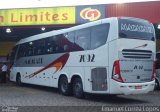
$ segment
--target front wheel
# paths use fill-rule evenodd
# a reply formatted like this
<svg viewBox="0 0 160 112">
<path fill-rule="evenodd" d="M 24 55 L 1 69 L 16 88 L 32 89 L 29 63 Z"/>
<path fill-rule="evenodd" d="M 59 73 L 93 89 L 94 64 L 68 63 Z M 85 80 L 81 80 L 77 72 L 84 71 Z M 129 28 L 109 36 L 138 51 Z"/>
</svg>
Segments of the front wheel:
<svg viewBox="0 0 160 112">
<path fill-rule="evenodd" d="M 83 86 L 81 78 L 75 78 L 73 81 L 72 90 L 73 88 L 73 95 L 78 98 L 83 98 L 84 97 Z"/>
<path fill-rule="evenodd" d="M 23 84 L 21 80 L 21 76 L 19 75 L 17 75 L 16 80 L 16 82 L 18 86 L 22 86 Z"/>
</svg>

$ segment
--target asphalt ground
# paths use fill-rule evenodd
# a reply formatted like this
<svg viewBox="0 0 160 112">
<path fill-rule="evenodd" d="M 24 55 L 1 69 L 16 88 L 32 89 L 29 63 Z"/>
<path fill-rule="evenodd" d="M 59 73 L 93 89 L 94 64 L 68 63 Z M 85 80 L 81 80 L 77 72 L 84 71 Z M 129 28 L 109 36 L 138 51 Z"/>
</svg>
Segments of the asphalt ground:
<svg viewBox="0 0 160 112">
<path fill-rule="evenodd" d="M 6 84 L 0 84 L 0 111 L 5 112 L 33 112 L 31 111 L 38 112 L 50 112 L 54 111 L 59 112 L 63 111 L 68 112 L 77 112 L 81 111 L 81 112 L 85 111 L 90 112 L 96 112 L 100 111 L 113 112 L 117 111 L 118 112 L 129 112 L 134 111 L 134 112 L 138 111 L 149 112 L 160 112 L 160 91 L 158 90 L 151 92 L 147 94 L 129 95 L 125 96 L 125 95 L 112 96 L 108 95 L 92 95 L 90 94 L 86 95 L 85 99 L 78 99 L 72 96 L 65 96 L 61 95 L 58 91 L 58 89 L 46 87 L 31 85 L 26 85 L 26 84 L 22 87 L 17 86 L 15 83 L 10 82 Z"/>
</svg>

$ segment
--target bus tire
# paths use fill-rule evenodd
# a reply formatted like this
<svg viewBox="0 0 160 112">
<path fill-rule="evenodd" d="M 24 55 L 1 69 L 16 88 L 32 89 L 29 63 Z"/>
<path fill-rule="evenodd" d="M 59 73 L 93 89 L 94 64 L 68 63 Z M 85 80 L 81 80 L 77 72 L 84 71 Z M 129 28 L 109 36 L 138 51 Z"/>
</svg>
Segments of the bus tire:
<svg viewBox="0 0 160 112">
<path fill-rule="evenodd" d="M 22 86 L 23 84 L 21 80 L 21 76 L 22 75 L 18 74 L 17 73 L 16 82 L 18 86 Z"/>
<path fill-rule="evenodd" d="M 153 89 L 158 90 L 160 89 L 160 85 L 157 79 L 155 79 L 155 88 Z"/>
<path fill-rule="evenodd" d="M 77 98 L 83 98 L 84 97 L 83 86 L 81 78 L 78 77 L 74 79 L 73 82 L 72 87 L 73 91 L 73 95 Z"/>
<path fill-rule="evenodd" d="M 70 84 L 69 84 L 66 76 L 61 76 L 63 77 L 60 77 L 58 88 L 59 88 L 60 93 L 67 96 L 68 95 L 70 95 Z"/>
</svg>

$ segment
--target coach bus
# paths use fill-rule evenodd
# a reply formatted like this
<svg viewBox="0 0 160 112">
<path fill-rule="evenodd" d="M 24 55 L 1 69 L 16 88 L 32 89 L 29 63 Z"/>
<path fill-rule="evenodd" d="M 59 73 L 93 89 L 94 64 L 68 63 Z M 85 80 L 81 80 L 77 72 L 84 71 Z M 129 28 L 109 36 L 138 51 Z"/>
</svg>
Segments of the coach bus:
<svg viewBox="0 0 160 112">
<path fill-rule="evenodd" d="M 80 25 L 75 26 L 70 28 L 52 31 L 25 38 L 19 41 L 15 46 L 12 51 L 11 55 L 11 59 L 10 80 L 15 81 L 18 85 L 22 85 L 24 83 L 58 88 L 63 95 L 72 95 L 78 98 L 82 98 L 84 95 L 84 93 L 105 94 L 122 94 L 126 95 L 131 94 L 135 94 L 148 93 L 154 89 L 155 81 L 155 33 L 154 28 L 152 24 L 146 20 L 136 18 L 128 17 L 111 17 L 88 23 Z"/>
</svg>

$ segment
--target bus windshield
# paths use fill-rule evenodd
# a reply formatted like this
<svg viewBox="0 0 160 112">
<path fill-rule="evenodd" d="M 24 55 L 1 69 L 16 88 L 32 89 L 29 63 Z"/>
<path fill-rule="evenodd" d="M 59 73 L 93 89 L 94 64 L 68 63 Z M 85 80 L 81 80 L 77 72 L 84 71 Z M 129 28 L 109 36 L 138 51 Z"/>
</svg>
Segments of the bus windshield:
<svg viewBox="0 0 160 112">
<path fill-rule="evenodd" d="M 136 19 L 132 19 L 122 18 L 123 19 L 119 19 L 119 38 L 137 39 L 146 40 L 150 40 L 154 41 L 155 39 L 154 29 L 152 24 L 145 20 Z"/>
</svg>

